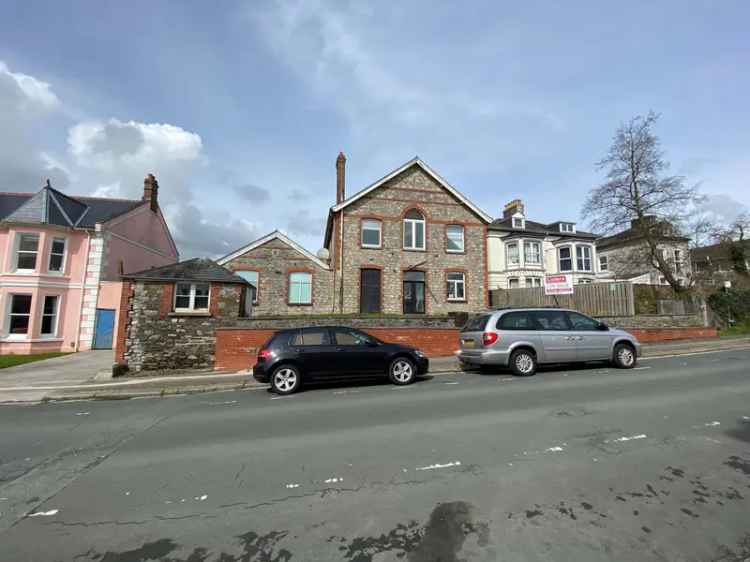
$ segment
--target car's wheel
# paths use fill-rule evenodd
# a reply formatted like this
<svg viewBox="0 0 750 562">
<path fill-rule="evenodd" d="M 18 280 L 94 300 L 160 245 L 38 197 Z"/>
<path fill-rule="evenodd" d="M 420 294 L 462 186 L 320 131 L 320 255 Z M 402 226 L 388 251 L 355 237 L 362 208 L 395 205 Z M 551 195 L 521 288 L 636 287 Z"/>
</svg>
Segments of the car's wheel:
<svg viewBox="0 0 750 562">
<path fill-rule="evenodd" d="M 271 387 L 274 392 L 283 395 L 291 394 L 297 391 L 301 385 L 301 374 L 298 368 L 292 365 L 284 364 L 275 369 L 271 377 Z"/>
<path fill-rule="evenodd" d="M 406 357 L 397 357 L 391 364 L 389 370 L 389 377 L 392 383 L 399 385 L 406 385 L 412 383 L 416 376 L 416 368 L 414 363 Z"/>
<path fill-rule="evenodd" d="M 632 346 L 625 343 L 619 343 L 614 347 L 613 358 L 613 362 L 616 367 L 624 369 L 628 369 L 633 368 L 636 364 L 637 359 L 635 350 Z"/>
<path fill-rule="evenodd" d="M 535 355 L 529 350 L 525 349 L 521 349 L 513 352 L 510 357 L 509 366 L 514 375 L 521 376 L 530 376 L 534 375 L 537 369 L 537 361 Z"/>
</svg>

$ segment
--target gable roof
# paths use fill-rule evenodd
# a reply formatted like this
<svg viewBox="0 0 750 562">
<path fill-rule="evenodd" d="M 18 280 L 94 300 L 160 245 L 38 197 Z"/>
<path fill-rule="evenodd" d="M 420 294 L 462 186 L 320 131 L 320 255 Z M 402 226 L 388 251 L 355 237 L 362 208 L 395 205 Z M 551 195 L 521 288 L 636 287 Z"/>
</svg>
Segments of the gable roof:
<svg viewBox="0 0 750 562">
<path fill-rule="evenodd" d="M 244 284 L 250 284 L 245 279 L 207 258 L 195 258 L 177 263 L 123 275 L 121 277 L 125 279 L 152 281 L 166 281 L 170 282 L 189 281 L 214 282 Z"/>
<path fill-rule="evenodd" d="M 286 244 L 323 269 L 327 270 L 331 267 L 316 256 L 295 242 L 278 230 L 277 229 L 265 236 L 260 238 L 217 260 L 218 264 L 223 265 L 236 258 L 275 239 L 279 240 Z"/>
<path fill-rule="evenodd" d="M 445 189 L 486 222 L 491 223 L 492 217 L 475 205 L 456 189 L 452 186 L 417 156 L 372 184 L 368 186 L 341 202 L 331 208 L 332 212 L 338 212 L 368 194 L 411 167 L 415 165 L 419 167 Z"/>
<path fill-rule="evenodd" d="M 51 224 L 60 226 L 71 227 L 93 228 L 96 223 L 104 223 L 145 203 L 140 200 L 114 199 L 87 197 L 75 197 L 69 196 L 53 188 L 48 184 L 36 193 L 0 193 L 0 220 L 12 222 L 36 224 Z"/>
<path fill-rule="evenodd" d="M 526 233 L 547 236 L 556 236 L 572 238 L 596 239 L 596 235 L 592 233 L 578 230 L 575 232 L 561 232 L 559 229 L 559 223 L 566 223 L 566 221 L 558 221 L 548 224 L 541 223 L 525 219 L 525 229 L 513 227 L 512 217 L 494 220 L 489 226 L 489 230 L 502 231 L 521 234 Z"/>
</svg>

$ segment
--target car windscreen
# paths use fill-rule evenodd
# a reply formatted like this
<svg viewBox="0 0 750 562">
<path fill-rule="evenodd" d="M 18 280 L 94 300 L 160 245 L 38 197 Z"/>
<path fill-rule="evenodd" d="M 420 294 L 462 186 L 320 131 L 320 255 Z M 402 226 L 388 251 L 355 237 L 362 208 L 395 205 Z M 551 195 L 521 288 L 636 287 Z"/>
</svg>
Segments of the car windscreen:
<svg viewBox="0 0 750 562">
<path fill-rule="evenodd" d="M 486 314 L 473 317 L 469 319 L 462 329 L 462 332 L 484 331 L 486 325 L 491 315 Z"/>
</svg>

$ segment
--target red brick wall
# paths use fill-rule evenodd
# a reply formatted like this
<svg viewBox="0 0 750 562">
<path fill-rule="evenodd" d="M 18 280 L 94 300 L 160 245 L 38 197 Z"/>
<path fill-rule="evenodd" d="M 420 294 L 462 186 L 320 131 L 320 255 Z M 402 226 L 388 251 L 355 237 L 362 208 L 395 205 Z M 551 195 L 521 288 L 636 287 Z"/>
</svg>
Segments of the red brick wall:
<svg viewBox="0 0 750 562">
<path fill-rule="evenodd" d="M 129 322 L 129 313 L 130 299 L 133 288 L 133 284 L 127 281 L 123 281 L 119 308 L 118 313 L 117 332 L 115 342 L 115 363 L 124 364 L 125 360 L 124 354 L 126 353 L 125 345 L 127 333 L 127 329 Z"/>
<path fill-rule="evenodd" d="M 171 283 L 165 283 L 162 288 L 162 295 L 160 303 L 159 317 L 164 320 L 172 310 L 174 295 L 175 285 Z"/>
<path fill-rule="evenodd" d="M 686 328 L 663 328 L 641 329 L 627 329 L 627 331 L 634 335 L 641 343 L 650 343 L 674 340 L 679 340 L 701 338 L 710 338 L 717 337 L 717 329 L 713 327 L 688 327 Z"/>
<path fill-rule="evenodd" d="M 259 347 L 273 334 L 273 330 L 235 329 L 220 329 L 216 333 L 215 369 L 237 370 L 252 367 L 255 363 Z M 401 343 L 417 347 L 431 357 L 450 356 L 458 347 L 458 329 L 371 328 L 362 330 L 384 341 L 394 343 Z"/>
</svg>

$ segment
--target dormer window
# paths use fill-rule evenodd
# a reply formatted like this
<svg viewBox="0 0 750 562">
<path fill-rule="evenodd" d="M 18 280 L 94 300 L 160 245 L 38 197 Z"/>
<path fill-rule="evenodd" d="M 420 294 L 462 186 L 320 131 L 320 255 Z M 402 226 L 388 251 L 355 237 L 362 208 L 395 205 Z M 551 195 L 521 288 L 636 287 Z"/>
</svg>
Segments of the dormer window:
<svg viewBox="0 0 750 562">
<path fill-rule="evenodd" d="M 560 232 L 567 233 L 575 233 L 575 224 L 573 223 L 559 223 L 559 228 Z"/>
<path fill-rule="evenodd" d="M 520 213 L 517 213 L 512 216 L 512 227 L 515 229 L 525 229 L 525 220 L 524 216 Z"/>
</svg>

